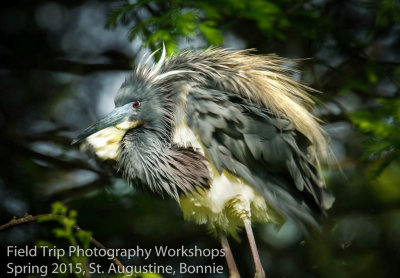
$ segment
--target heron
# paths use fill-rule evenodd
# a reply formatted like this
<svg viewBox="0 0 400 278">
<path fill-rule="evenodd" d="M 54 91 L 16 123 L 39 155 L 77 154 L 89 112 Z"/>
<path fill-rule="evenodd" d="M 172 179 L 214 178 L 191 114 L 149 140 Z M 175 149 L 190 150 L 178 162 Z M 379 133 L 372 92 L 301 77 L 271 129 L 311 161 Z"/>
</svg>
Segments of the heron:
<svg viewBox="0 0 400 278">
<path fill-rule="evenodd" d="M 310 112 L 314 104 L 309 92 L 313 90 L 294 78 L 295 69 L 291 60 L 275 55 L 257 55 L 251 50 L 232 50 L 220 48 L 209 48 L 205 50 L 186 50 L 168 57 L 164 46 L 160 58 L 156 63 L 151 62 L 154 52 L 141 60 L 119 89 L 114 99 L 115 109 L 102 119 L 91 125 L 74 139 L 73 144 L 85 140 L 100 159 L 115 161 L 116 168 L 128 182 L 163 195 L 170 196 L 178 202 L 185 219 L 190 219 L 199 224 L 207 224 L 219 237 L 224 250 L 230 277 L 235 278 L 240 277 L 228 240 L 228 236 L 237 237 L 242 228 L 246 232 L 255 268 L 255 278 L 264 278 L 265 274 L 253 234 L 252 225 L 259 223 L 281 224 L 288 220 L 295 222 L 302 229 L 307 230 L 311 227 L 317 227 L 320 219 L 332 205 L 334 198 L 325 186 L 319 170 L 319 159 L 328 156 L 327 138 L 320 121 Z"/>
</svg>

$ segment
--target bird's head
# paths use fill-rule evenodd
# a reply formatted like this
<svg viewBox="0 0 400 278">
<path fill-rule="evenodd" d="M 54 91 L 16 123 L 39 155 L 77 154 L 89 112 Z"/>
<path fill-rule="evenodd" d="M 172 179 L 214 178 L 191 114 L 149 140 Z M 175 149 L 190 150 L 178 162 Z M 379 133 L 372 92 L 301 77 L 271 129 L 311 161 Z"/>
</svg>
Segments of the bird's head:
<svg viewBox="0 0 400 278">
<path fill-rule="evenodd" d="M 98 156 L 104 159 L 116 159 L 118 151 L 123 143 L 128 144 L 135 140 L 135 137 L 145 138 L 139 135 L 147 130 L 146 135 L 152 134 L 154 136 L 165 137 L 170 133 L 172 109 L 172 102 L 154 86 L 135 77 L 131 77 L 124 82 L 119 90 L 114 100 L 115 104 L 114 110 L 102 119 L 89 126 L 73 140 L 72 144 L 78 143 L 86 138 L 94 148 Z"/>
</svg>

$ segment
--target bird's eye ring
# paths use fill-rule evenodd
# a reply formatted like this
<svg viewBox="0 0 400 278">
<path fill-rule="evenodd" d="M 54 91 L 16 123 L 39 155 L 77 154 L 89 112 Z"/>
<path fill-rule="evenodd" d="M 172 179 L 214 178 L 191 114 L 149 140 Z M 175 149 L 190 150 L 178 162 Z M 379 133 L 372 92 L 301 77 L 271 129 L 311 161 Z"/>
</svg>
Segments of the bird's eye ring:
<svg viewBox="0 0 400 278">
<path fill-rule="evenodd" d="M 140 102 L 139 101 L 135 101 L 132 103 L 132 107 L 135 109 L 139 108 L 140 106 Z"/>
</svg>

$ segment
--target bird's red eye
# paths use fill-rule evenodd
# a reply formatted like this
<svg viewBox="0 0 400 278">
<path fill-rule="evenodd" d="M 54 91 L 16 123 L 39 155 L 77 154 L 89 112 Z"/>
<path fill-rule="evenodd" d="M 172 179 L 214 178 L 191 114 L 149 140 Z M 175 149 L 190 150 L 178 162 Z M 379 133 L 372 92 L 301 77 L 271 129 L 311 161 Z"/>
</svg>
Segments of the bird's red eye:
<svg viewBox="0 0 400 278">
<path fill-rule="evenodd" d="M 132 107 L 135 109 L 139 108 L 140 106 L 140 102 L 139 101 L 135 101 L 132 103 Z"/>
</svg>

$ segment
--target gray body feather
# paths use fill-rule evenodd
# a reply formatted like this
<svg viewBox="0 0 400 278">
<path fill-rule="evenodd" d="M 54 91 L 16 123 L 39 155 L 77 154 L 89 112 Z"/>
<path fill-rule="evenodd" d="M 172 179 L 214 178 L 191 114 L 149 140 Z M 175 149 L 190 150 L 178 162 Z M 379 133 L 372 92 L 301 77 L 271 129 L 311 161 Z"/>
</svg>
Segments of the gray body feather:
<svg viewBox="0 0 400 278">
<path fill-rule="evenodd" d="M 286 217 L 295 220 L 299 224 L 318 225 L 313 215 L 319 215 L 325 209 L 331 207 L 332 199 L 331 195 L 323 188 L 323 184 L 307 150 L 311 143 L 305 136 L 298 132 L 288 120 L 276 117 L 264 109 L 226 92 L 208 89 L 195 89 L 189 93 L 187 111 L 189 124 L 199 135 L 209 155 L 219 172 L 225 169 L 243 179 L 264 196 L 268 204 Z"/>
<path fill-rule="evenodd" d="M 126 179 L 144 186 L 153 191 L 167 194 L 178 200 L 181 193 L 187 195 L 200 190 L 207 190 L 213 182 L 208 165 L 214 165 L 218 172 L 226 171 L 242 179 L 264 197 L 268 205 L 287 218 L 297 221 L 302 226 L 317 225 L 316 218 L 332 205 L 333 198 L 323 187 L 323 182 L 316 168 L 318 164 L 318 154 L 327 155 L 325 136 L 319 123 L 307 110 L 313 104 L 306 92 L 309 88 L 293 80 L 289 75 L 294 71 L 284 65 L 290 62 L 275 56 L 256 56 L 244 51 L 230 51 L 219 49 L 210 49 L 202 52 L 185 52 L 165 59 L 165 51 L 160 62 L 150 67 L 139 65 L 133 75 L 127 79 L 117 94 L 115 101 L 116 107 L 124 107 L 131 102 L 140 101 L 141 107 L 135 110 L 130 119 L 135 122 L 135 128 L 126 132 L 121 141 L 119 163 Z M 187 126 L 197 135 L 204 153 L 194 146 L 190 147 L 177 144 L 172 140 L 179 121 L 184 118 Z"/>
</svg>

